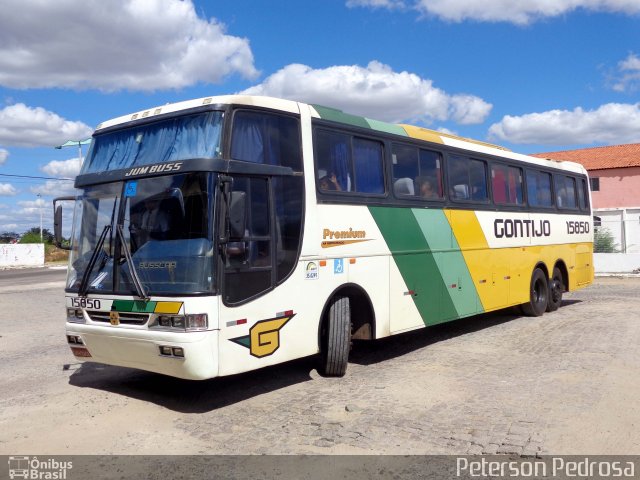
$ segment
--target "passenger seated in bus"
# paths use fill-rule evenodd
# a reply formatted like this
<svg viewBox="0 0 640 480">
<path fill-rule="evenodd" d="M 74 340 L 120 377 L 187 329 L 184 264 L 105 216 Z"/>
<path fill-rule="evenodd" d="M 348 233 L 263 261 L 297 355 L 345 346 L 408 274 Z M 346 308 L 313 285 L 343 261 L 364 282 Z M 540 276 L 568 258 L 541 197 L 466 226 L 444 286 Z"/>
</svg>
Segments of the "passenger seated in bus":
<svg viewBox="0 0 640 480">
<path fill-rule="evenodd" d="M 438 194 L 433 187 L 432 179 L 430 179 L 427 177 L 422 176 L 416 178 L 416 183 L 417 183 L 420 196 L 424 199 L 438 199 L 439 195 Z"/>
<path fill-rule="evenodd" d="M 336 174 L 332 171 L 330 174 L 322 177 L 319 181 L 319 185 L 321 190 L 334 191 L 340 191 L 342 190 L 337 180 Z"/>
<path fill-rule="evenodd" d="M 162 240 L 166 239 L 170 230 L 169 214 L 166 209 L 168 205 L 164 205 L 158 198 L 151 197 L 144 200 L 144 210 L 142 214 L 139 228 L 138 245 L 141 245 L 150 239 L 158 240 Z"/>
</svg>

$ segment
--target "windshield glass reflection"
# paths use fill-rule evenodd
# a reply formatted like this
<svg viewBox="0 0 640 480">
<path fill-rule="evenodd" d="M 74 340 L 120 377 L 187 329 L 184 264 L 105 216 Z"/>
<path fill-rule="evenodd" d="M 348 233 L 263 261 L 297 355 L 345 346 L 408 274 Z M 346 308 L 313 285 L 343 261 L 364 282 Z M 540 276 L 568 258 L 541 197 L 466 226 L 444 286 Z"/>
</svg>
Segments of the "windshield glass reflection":
<svg viewBox="0 0 640 480">
<path fill-rule="evenodd" d="M 134 272 L 138 276 L 147 295 L 170 295 L 212 292 L 214 288 L 213 277 L 213 247 L 210 216 L 212 209 L 209 198 L 213 180 L 212 175 L 203 172 L 126 181 L 88 188 L 77 209 L 74 232 L 74 241 L 68 287 L 74 290 L 79 288 L 99 239 L 106 224 L 113 225 L 100 248 L 99 257 L 94 263 L 88 277 L 88 292 L 121 293 L 134 295 L 138 292 L 133 281 Z M 123 241 L 116 240 L 116 222 L 122 226 Z M 126 261 L 126 253 L 130 253 L 131 262 Z"/>
</svg>

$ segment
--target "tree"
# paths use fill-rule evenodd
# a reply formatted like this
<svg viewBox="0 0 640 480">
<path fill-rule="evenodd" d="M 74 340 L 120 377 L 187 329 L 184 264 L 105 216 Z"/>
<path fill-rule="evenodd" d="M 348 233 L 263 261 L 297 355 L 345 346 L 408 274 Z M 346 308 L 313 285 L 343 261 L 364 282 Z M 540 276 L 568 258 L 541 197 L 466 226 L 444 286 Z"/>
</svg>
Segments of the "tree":
<svg viewBox="0 0 640 480">
<path fill-rule="evenodd" d="M 20 243 L 41 243 L 40 232 L 40 227 L 33 227 L 24 233 L 20 239 Z M 49 244 L 53 243 L 53 236 L 49 230 L 43 227 L 42 234 L 42 242 Z"/>
<path fill-rule="evenodd" d="M 594 253 L 618 253 L 619 251 L 618 244 L 616 244 L 612 233 L 605 227 L 600 227 L 595 229 L 594 234 Z"/>
<path fill-rule="evenodd" d="M 15 232 L 2 232 L 4 233 L 0 233 L 0 244 L 7 244 L 12 242 L 20 238 L 19 234 Z"/>
</svg>

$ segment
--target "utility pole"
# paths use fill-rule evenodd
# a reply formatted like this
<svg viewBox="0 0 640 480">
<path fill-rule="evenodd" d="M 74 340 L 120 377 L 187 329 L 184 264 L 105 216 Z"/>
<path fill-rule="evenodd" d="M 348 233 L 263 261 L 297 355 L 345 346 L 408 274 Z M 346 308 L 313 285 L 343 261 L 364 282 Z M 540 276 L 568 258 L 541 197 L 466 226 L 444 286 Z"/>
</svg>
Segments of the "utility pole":
<svg viewBox="0 0 640 480">
<path fill-rule="evenodd" d="M 41 201 L 41 194 L 37 194 L 38 199 L 37 203 L 40 214 L 40 235 L 41 243 L 45 243 L 43 241 L 43 215 Z"/>
</svg>

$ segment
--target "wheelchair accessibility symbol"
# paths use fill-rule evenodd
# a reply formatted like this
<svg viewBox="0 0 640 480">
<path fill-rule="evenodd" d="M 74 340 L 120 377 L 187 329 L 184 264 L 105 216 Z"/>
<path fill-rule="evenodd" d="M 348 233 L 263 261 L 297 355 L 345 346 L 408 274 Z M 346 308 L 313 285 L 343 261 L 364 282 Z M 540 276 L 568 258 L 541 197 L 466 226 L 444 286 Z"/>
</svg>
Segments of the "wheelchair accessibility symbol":
<svg viewBox="0 0 640 480">
<path fill-rule="evenodd" d="M 340 274 L 344 273 L 344 259 L 334 259 L 334 274 Z"/>
</svg>

